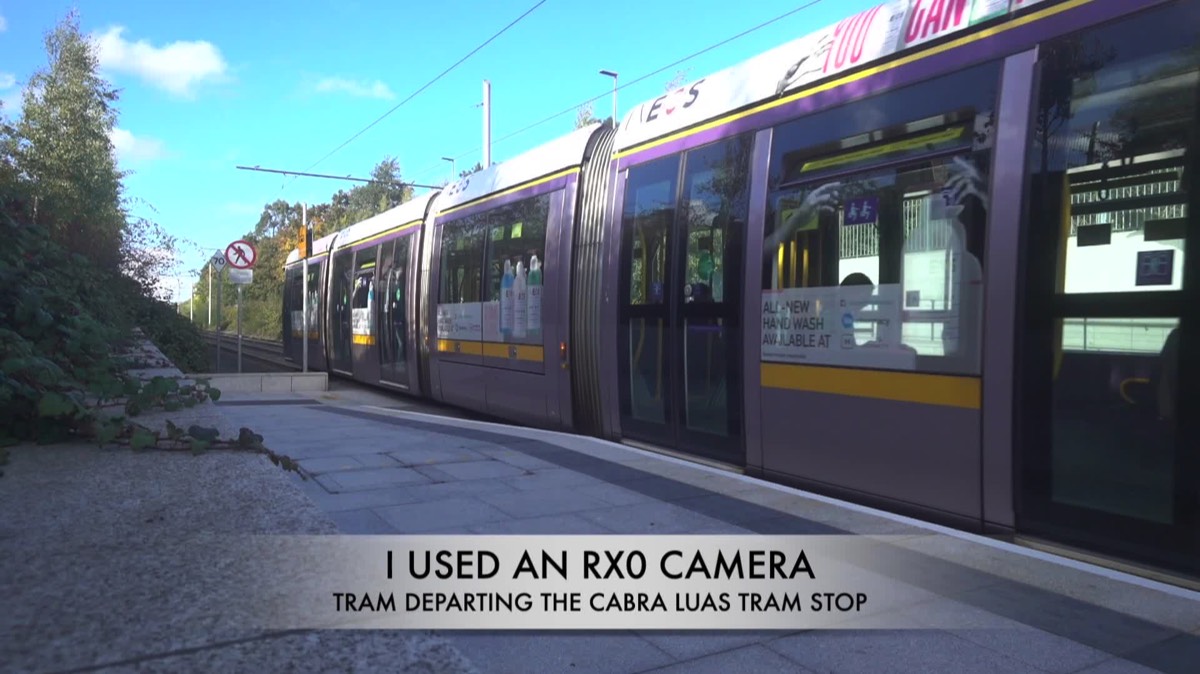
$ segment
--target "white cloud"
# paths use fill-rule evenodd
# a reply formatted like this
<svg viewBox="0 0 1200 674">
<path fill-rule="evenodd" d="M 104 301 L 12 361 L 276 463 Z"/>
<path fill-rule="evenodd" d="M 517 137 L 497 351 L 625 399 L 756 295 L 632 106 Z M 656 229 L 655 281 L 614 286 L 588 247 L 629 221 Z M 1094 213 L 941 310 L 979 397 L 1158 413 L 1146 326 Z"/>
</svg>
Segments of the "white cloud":
<svg viewBox="0 0 1200 674">
<path fill-rule="evenodd" d="M 360 97 L 368 97 L 389 100 L 394 99 L 395 95 L 386 84 L 378 80 L 370 83 L 340 78 L 326 78 L 316 84 L 315 91 L 322 93 L 332 93 L 341 92 Z"/>
<path fill-rule="evenodd" d="M 0 15 L 0 32 L 3 32 L 7 30 L 7 21 L 3 15 Z"/>
<path fill-rule="evenodd" d="M 162 142 L 156 139 L 143 137 L 136 137 L 130 131 L 115 127 L 110 134 L 110 138 L 116 152 L 118 159 L 130 161 L 149 161 L 166 157 L 166 150 Z"/>
<path fill-rule="evenodd" d="M 107 70 L 132 74 L 153 85 L 175 95 L 186 98 L 194 97 L 197 86 L 206 82 L 214 82 L 223 80 L 229 67 L 217 47 L 206 41 L 177 41 L 162 47 L 155 47 L 145 40 L 129 41 L 122 37 L 125 27 L 115 26 L 96 37 L 101 67 Z"/>
<path fill-rule="evenodd" d="M 13 74 L 9 73 L 0 72 L 0 90 L 5 90 L 15 85 L 16 79 Z"/>
</svg>

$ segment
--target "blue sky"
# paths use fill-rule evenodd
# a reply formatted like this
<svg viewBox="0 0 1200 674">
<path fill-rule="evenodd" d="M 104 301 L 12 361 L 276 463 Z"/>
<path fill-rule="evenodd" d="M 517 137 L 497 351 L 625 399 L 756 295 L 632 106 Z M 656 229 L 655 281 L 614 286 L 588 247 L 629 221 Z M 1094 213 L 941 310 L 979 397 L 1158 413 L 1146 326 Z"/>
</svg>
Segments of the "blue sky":
<svg viewBox="0 0 1200 674">
<path fill-rule="evenodd" d="M 0 100 L 11 117 L 28 76 L 46 63 L 42 37 L 73 6 L 80 10 L 81 27 L 100 44 L 102 73 L 121 91 L 118 127 L 113 138 L 136 214 L 151 217 L 183 241 L 177 274 L 188 280 L 211 253 L 253 228 L 263 205 L 278 198 L 316 203 L 355 183 L 237 171 L 236 164 L 362 177 L 385 155 L 398 157 L 405 180 L 438 185 L 450 177 L 450 164 L 440 157 L 456 157 L 459 170 L 481 160 L 482 80 L 492 81 L 492 159 L 497 163 L 572 130 L 574 111 L 508 139 L 502 137 L 611 89 L 612 81 L 597 71 L 615 70 L 624 84 L 807 3 L 803 0 L 648 2 L 644 0 L 611 0 L 607 3 L 549 0 L 443 78 L 334 155 L 313 164 L 536 4 L 536 0 L 447 0 L 431 3 L 337 0 L 162 2 L 158 0 L 0 1 Z M 644 100 L 658 96 L 679 69 L 695 80 L 876 4 L 878 0 L 826 0 L 618 92 L 619 117 Z M 607 94 L 593 105 L 598 118 L 611 114 L 611 97 Z"/>
</svg>

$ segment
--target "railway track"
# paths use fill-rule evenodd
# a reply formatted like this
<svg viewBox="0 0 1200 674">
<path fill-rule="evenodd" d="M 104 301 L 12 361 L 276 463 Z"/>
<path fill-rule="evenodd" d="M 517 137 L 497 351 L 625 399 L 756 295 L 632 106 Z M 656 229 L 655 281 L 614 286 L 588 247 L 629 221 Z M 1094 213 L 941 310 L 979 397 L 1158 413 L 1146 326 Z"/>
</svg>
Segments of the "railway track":
<svg viewBox="0 0 1200 674">
<path fill-rule="evenodd" d="M 300 367 L 283 357 L 282 341 L 242 336 L 242 372 L 295 371 Z M 237 333 L 220 332 L 220 347 L 221 355 L 219 372 L 237 372 Z M 204 331 L 202 335 L 208 345 L 212 348 L 214 366 L 216 370 L 217 331 Z"/>
</svg>

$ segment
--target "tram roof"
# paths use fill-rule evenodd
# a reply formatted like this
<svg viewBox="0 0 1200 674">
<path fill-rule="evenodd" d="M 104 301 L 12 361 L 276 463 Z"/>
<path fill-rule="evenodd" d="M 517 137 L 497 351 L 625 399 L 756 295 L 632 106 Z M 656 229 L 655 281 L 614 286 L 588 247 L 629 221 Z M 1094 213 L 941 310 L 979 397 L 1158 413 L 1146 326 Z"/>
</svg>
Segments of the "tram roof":
<svg viewBox="0 0 1200 674">
<path fill-rule="evenodd" d="M 619 152 L 769 99 L 777 98 L 848 70 L 879 62 L 927 43 L 1053 0 L 890 0 L 772 49 L 731 67 L 686 84 L 676 90 L 642 103 L 627 114 L 617 133 L 614 147 Z"/>
<path fill-rule="evenodd" d="M 437 204 L 437 211 L 443 212 L 456 207 L 580 165 L 589 141 L 602 124 L 596 123 L 579 129 L 523 153 L 502 163 L 497 164 L 470 175 L 446 187 Z"/>
</svg>

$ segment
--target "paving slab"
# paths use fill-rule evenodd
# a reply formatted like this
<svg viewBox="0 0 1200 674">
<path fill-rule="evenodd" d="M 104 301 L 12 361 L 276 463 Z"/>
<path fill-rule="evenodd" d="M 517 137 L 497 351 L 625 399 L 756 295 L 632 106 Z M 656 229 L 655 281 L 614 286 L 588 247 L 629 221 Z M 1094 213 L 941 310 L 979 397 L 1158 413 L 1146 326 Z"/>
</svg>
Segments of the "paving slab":
<svg viewBox="0 0 1200 674">
<path fill-rule="evenodd" d="M 463 447 L 451 448 L 435 448 L 426 446 L 404 447 L 389 453 L 394 460 L 406 466 L 425 465 L 437 465 L 445 463 L 451 463 L 483 460 L 486 456 L 474 450 Z"/>
<path fill-rule="evenodd" d="M 668 666 L 651 670 L 656 673 L 669 674 L 679 673 L 698 674 L 757 674 L 769 672 L 789 672 L 798 674 L 811 671 L 799 666 L 794 662 L 763 646 L 754 644 L 676 663 Z"/>
<path fill-rule="evenodd" d="M 631 674 L 648 671 L 673 663 L 674 659 L 639 636 L 629 633 L 583 633 L 577 632 L 542 634 L 535 632 L 500 632 L 480 633 L 460 632 L 446 633 L 441 635 L 450 637 L 453 644 L 483 672 L 500 674 L 544 672 L 570 672 L 574 674 Z"/>
<path fill-rule="evenodd" d="M 369 509 L 348 510 L 331 513 L 330 517 L 339 528 L 340 533 L 352 535 L 397 535 L 399 532 L 376 512 Z"/>
<path fill-rule="evenodd" d="M 439 533 L 450 527 L 470 526 L 489 522 L 513 519 L 510 516 L 492 506 L 473 498 L 454 498 L 437 501 L 425 501 L 376 509 L 377 513 L 400 533 Z"/>
<path fill-rule="evenodd" d="M 816 672 L 875 673 L 882 671 L 897 674 L 926 674 L 930 672 L 967 672 L 983 674 L 1037 674 L 1043 670 L 982 647 L 945 632 L 914 630 L 874 630 L 870 631 L 842 631 L 810 632 L 779 638 L 768 643 L 767 647 L 806 669 Z"/>
<path fill-rule="evenodd" d="M 646 504 L 637 504 L 626 506 L 619 506 L 583 512 L 581 516 L 619 534 L 683 534 L 704 527 L 716 527 L 722 525 L 720 521 L 688 510 L 673 504 L 662 502 L 653 502 Z"/>
<path fill-rule="evenodd" d="M 493 535 L 608 535 L 613 533 L 599 525 L 584 519 L 574 514 L 559 514 L 536 517 L 489 522 L 468 527 L 469 531 L 474 534 Z"/>
<path fill-rule="evenodd" d="M 437 470 L 448 475 L 457 480 L 472 480 L 490 478 L 514 477 L 528 474 L 527 470 L 501 461 L 491 460 L 438 464 Z"/>
<path fill-rule="evenodd" d="M 559 489 L 540 491 L 525 491 L 509 493 L 496 493 L 479 495 L 479 499 L 515 518 L 525 518 L 549 515 L 609 509 L 611 505 L 599 499 L 582 495 L 570 489 Z"/>
<path fill-rule="evenodd" d="M 330 492 L 342 492 L 361 491 L 387 487 L 420 484 L 428 484 L 432 482 L 429 478 L 412 469 L 403 467 L 387 467 L 368 470 L 348 470 L 325 473 L 318 478 L 323 485 L 334 485 Z"/>
<path fill-rule="evenodd" d="M 761 644 L 798 632 L 792 631 L 760 631 L 756 630 L 734 631 L 692 631 L 682 630 L 674 631 L 665 630 L 661 631 L 638 631 L 638 635 L 681 662 L 696 660 L 706 656 L 727 651 L 733 651 L 755 644 Z M 784 670 L 761 670 L 764 671 L 788 671 Z"/>
</svg>

